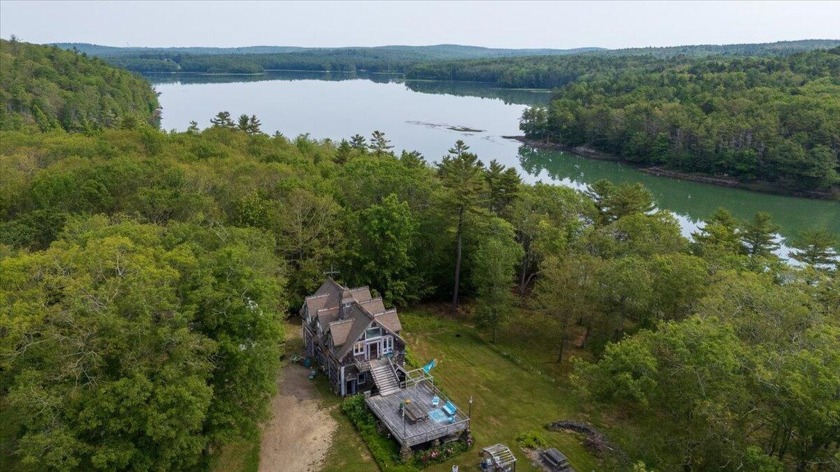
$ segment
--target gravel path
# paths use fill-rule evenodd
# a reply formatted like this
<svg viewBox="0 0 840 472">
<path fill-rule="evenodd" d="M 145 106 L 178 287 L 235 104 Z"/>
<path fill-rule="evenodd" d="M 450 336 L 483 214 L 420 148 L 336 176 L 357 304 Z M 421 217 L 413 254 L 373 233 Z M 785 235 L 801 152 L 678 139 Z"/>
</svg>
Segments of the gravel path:
<svg viewBox="0 0 840 472">
<path fill-rule="evenodd" d="M 259 468 L 259 472 L 316 472 L 321 469 L 337 425 L 327 410 L 320 407 L 316 390 L 312 381 L 308 379 L 308 369 L 295 364 L 288 364 L 282 369 L 282 373 L 278 376 L 278 394 L 272 400 L 273 419 L 265 426 L 262 437 Z"/>
</svg>

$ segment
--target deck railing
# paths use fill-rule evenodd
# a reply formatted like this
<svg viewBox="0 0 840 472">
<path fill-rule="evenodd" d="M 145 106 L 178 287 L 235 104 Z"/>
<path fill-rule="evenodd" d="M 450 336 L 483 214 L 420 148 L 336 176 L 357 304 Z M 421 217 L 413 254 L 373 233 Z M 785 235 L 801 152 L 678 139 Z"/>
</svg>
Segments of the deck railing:
<svg viewBox="0 0 840 472">
<path fill-rule="evenodd" d="M 445 436 L 453 435 L 455 433 L 469 429 L 470 418 L 466 418 L 461 420 L 432 431 L 420 433 L 410 436 L 401 439 L 401 443 L 409 446 L 413 446 L 435 440 Z M 392 432 L 399 440 L 400 438 L 398 433 Z"/>
<path fill-rule="evenodd" d="M 409 371 L 405 371 L 405 381 L 400 383 L 400 388 L 406 388 L 411 386 L 415 386 L 421 382 L 426 381 L 436 390 L 437 390 L 433 383 L 433 377 L 429 374 L 425 372 L 422 368 Z"/>
<path fill-rule="evenodd" d="M 455 422 L 448 424 L 442 424 L 430 431 L 426 431 L 407 436 L 404 436 L 404 427 L 393 423 L 377 413 L 371 404 L 371 400 L 368 396 L 365 401 L 375 414 L 397 440 L 402 445 L 413 446 L 451 435 L 470 428 L 470 424 L 471 418 L 467 416 L 465 412 L 459 409 L 455 413 Z M 417 385 L 423 380 L 428 380 L 427 386 L 433 394 L 439 397 L 440 401 L 440 406 L 451 400 L 439 390 L 431 381 L 431 375 L 426 377 L 417 379 L 413 385 Z M 426 421 L 433 421 L 435 420 L 429 419 Z"/>
</svg>

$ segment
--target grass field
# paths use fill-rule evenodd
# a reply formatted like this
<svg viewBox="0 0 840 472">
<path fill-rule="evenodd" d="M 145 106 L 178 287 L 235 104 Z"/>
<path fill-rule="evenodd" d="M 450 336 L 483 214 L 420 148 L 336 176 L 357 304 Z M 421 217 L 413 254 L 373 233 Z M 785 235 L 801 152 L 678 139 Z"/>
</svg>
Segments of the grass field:
<svg viewBox="0 0 840 472">
<path fill-rule="evenodd" d="M 215 472 L 237 471 L 238 472 L 257 472 L 259 467 L 260 451 L 260 442 L 258 437 L 256 440 L 234 442 L 226 445 L 217 453 L 211 457 L 208 469 Z"/>
<path fill-rule="evenodd" d="M 556 447 L 566 454 L 577 471 L 604 470 L 611 467 L 588 453 L 582 446 L 582 438 L 575 434 L 550 432 L 543 429 L 547 423 L 561 419 L 586 419 L 567 379 L 568 363 L 558 364 L 556 348 L 553 344 L 551 322 L 542 315 L 526 311 L 517 314 L 516 321 L 503 327 L 494 346 L 486 341 L 484 336 L 463 320 L 455 320 L 434 307 L 420 307 L 400 311 L 404 334 L 412 357 L 422 364 L 436 358 L 439 364 L 431 371 L 442 390 L 463 410 L 469 410 L 469 400 L 472 396 L 472 430 L 476 443 L 474 449 L 448 462 L 424 469 L 431 472 L 450 471 L 453 464 L 458 464 L 461 470 L 477 470 L 478 456 L 481 447 L 501 442 L 509 446 L 518 458 L 517 471 L 539 470 L 532 467 L 517 446 L 515 438 L 521 433 L 534 430 L 542 435 L 551 447 Z M 372 470 L 373 464 L 365 462 L 357 447 L 342 443 L 352 432 L 352 427 L 344 420 L 330 454 L 326 471 L 354 470 Z"/>
</svg>

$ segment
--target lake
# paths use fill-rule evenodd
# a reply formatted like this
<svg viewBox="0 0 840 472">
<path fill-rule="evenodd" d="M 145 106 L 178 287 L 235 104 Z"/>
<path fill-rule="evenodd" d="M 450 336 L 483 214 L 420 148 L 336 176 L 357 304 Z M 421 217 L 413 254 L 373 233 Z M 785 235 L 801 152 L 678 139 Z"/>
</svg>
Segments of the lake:
<svg viewBox="0 0 840 472">
<path fill-rule="evenodd" d="M 263 131 L 271 134 L 277 131 L 290 138 L 307 133 L 314 138 L 340 140 L 358 133 L 368 138 L 375 129 L 384 132 L 396 150 L 417 150 L 431 163 L 437 161 L 461 138 L 486 164 L 492 159 L 519 170 L 525 181 L 553 183 L 581 189 L 600 178 L 619 182 L 641 182 L 654 193 L 658 207 L 676 213 L 686 235 L 697 229 L 697 224 L 723 206 L 741 219 L 751 218 L 758 211 L 767 211 L 781 227 L 781 237 L 790 238 L 804 229 L 820 226 L 840 234 L 840 202 L 777 196 L 648 175 L 628 166 L 614 162 L 587 159 L 559 151 L 531 149 L 502 136 L 519 135 L 518 120 L 526 106 L 547 103 L 550 95 L 547 91 L 498 89 L 489 85 L 426 81 L 404 81 L 398 77 L 386 75 L 359 76 L 346 74 L 302 72 L 275 72 L 260 76 L 146 75 L 159 93 L 163 112 L 161 128 L 184 131 L 194 119 L 203 129 L 219 111 L 229 111 L 234 118 L 242 114 L 256 115 L 262 123 Z M 781 255 L 786 256 L 787 248 L 782 247 Z"/>
</svg>

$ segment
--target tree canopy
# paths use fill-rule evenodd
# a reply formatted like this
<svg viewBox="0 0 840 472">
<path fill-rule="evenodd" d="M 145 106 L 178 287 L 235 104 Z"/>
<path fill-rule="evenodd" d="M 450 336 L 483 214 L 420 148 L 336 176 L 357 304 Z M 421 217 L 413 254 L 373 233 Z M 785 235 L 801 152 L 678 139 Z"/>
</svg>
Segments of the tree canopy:
<svg viewBox="0 0 840 472">
<path fill-rule="evenodd" d="M 38 46 L 14 40 L 0 40 L 0 129 L 14 129 L 35 128 L 41 130 L 62 129 L 68 131 L 81 131 L 100 128 L 133 127 L 144 124 L 157 128 L 159 124 L 159 106 L 156 94 L 145 80 L 135 75 L 109 66 L 100 59 L 89 59 L 81 54 L 54 47 Z"/>
</svg>

